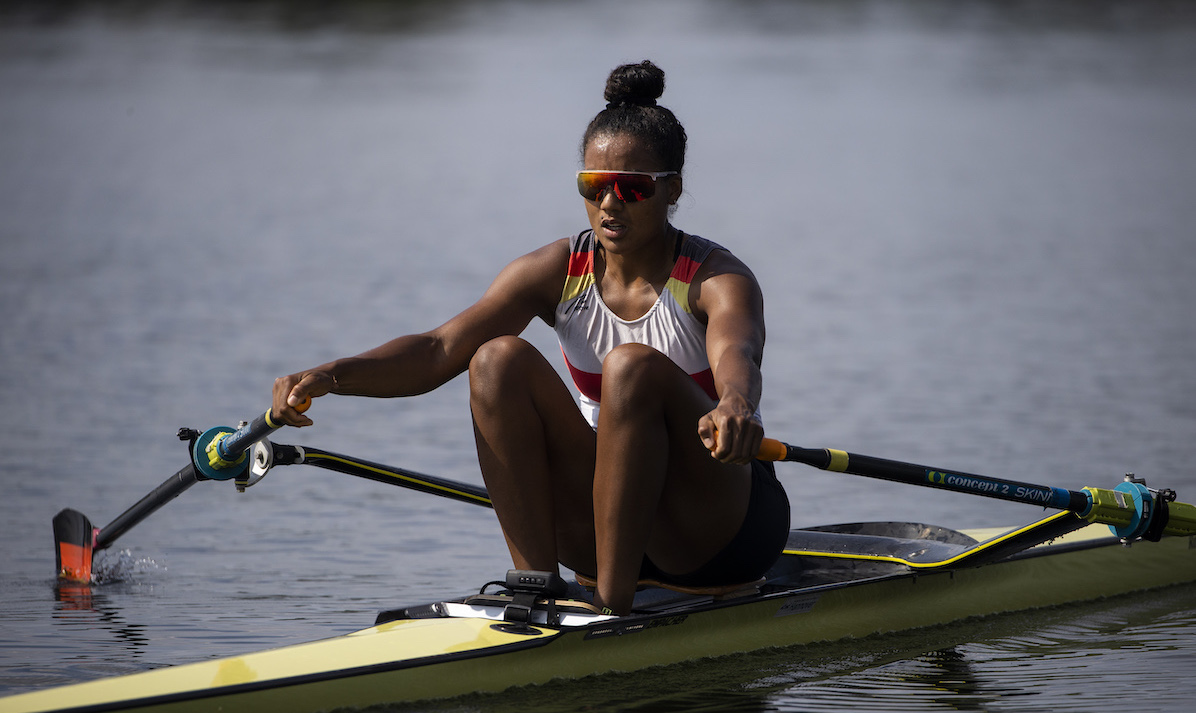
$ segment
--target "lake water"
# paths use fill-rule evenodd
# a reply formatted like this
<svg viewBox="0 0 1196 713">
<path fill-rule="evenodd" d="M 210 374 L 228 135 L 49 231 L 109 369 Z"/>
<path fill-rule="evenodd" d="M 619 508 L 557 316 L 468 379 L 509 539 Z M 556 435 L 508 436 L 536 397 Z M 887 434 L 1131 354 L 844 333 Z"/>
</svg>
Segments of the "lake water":
<svg viewBox="0 0 1196 713">
<path fill-rule="evenodd" d="M 678 113 L 692 140 L 678 226 L 728 245 L 755 269 L 766 293 L 769 331 L 764 412 L 769 433 L 785 440 L 1072 488 L 1114 485 L 1128 470 L 1196 500 L 1196 9 L 1166 2 L 530 2 L 169 4 L 164 10 L 137 3 L 8 4 L 0 13 L 0 411 L 0 694 L 342 634 L 369 624 L 377 610 L 464 593 L 506 570 L 506 551 L 491 511 L 313 469 L 279 468 L 243 495 L 226 484 L 201 483 L 127 534 L 100 563 L 107 578 L 85 599 L 55 598 L 50 518 L 70 506 L 103 525 L 187 462 L 176 428 L 232 425 L 265 409 L 273 377 L 433 326 L 473 301 L 507 260 L 586 226 L 572 181 L 578 142 L 613 65 L 650 57 L 669 73 L 664 103 Z M 437 710 L 1081 711 L 1111 705 L 1185 711 L 1196 653 L 1196 588 L 1186 588 L 862 641 L 816 646 L 427 706 Z M 398 401 L 325 398 L 311 411 L 317 426 L 278 434 L 279 442 L 307 444 L 460 480 L 479 482 L 463 379 L 425 397 Z M 1022 524 L 1040 513 L 1029 507 L 828 474 L 782 465 L 795 525 L 905 519 L 958 527 Z M 554 355 L 553 335 L 540 324 L 529 336 Z"/>
</svg>

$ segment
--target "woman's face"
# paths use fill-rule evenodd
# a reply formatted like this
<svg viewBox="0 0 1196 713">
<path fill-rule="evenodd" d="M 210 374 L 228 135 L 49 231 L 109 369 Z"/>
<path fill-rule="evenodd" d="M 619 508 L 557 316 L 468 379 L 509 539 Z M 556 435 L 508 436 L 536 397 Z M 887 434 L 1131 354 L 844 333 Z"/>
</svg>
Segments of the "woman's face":
<svg viewBox="0 0 1196 713">
<path fill-rule="evenodd" d="M 657 178 L 655 193 L 649 198 L 631 202 L 620 200 L 613 190 L 607 190 L 595 200 L 586 200 L 586 208 L 590 224 L 604 249 L 613 254 L 627 254 L 646 247 L 657 247 L 667 235 L 669 207 L 681 197 L 682 183 L 679 174 Z M 624 134 L 595 136 L 585 148 L 583 159 L 585 170 L 655 172 L 667 170 L 653 152 L 636 139 Z"/>
</svg>

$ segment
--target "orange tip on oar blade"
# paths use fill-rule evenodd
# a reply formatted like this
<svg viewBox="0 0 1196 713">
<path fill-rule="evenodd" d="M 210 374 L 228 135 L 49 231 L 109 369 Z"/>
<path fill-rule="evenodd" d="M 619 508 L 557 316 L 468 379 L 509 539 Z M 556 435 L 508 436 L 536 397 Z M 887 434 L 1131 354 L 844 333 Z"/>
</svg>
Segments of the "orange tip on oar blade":
<svg viewBox="0 0 1196 713">
<path fill-rule="evenodd" d="M 90 546 L 81 546 L 69 543 L 62 542 L 58 544 L 58 578 L 74 582 L 89 582 L 91 578 L 91 566 L 92 552 Z"/>
<path fill-rule="evenodd" d="M 71 509 L 64 509 L 53 519 L 58 577 L 63 580 L 83 583 L 91 581 L 94 532 L 92 525 L 86 516 L 79 512 Z"/>
</svg>

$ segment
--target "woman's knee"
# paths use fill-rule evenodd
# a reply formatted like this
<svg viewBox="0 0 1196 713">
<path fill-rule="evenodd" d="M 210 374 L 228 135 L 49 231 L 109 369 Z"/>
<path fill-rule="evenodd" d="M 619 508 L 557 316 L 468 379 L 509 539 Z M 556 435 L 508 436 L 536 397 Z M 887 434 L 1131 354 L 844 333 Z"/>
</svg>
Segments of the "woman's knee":
<svg viewBox="0 0 1196 713">
<path fill-rule="evenodd" d="M 654 348 L 639 344 L 624 344 L 609 352 L 603 363 L 603 389 L 601 401 L 604 409 L 618 408 L 622 405 L 639 408 L 663 395 L 680 372 L 679 368 L 665 355 Z"/>
<path fill-rule="evenodd" d="M 636 386 L 650 386 L 659 383 L 662 378 L 667 378 L 667 372 L 677 368 L 666 355 L 652 347 L 636 343 L 628 343 L 614 348 L 608 353 L 603 362 L 603 380 Z"/>
<path fill-rule="evenodd" d="M 476 351 L 469 363 L 469 372 L 471 380 L 478 379 L 485 379 L 495 375 L 501 375 L 517 365 L 526 352 L 535 349 L 520 337 L 512 336 L 500 336 L 485 343 Z"/>
<path fill-rule="evenodd" d="M 471 391 L 475 396 L 480 392 L 491 393 L 500 388 L 511 383 L 513 378 L 527 361 L 530 352 L 535 352 L 535 348 L 521 338 L 513 336 L 501 336 L 485 343 L 476 351 L 470 361 L 468 369 Z"/>
</svg>

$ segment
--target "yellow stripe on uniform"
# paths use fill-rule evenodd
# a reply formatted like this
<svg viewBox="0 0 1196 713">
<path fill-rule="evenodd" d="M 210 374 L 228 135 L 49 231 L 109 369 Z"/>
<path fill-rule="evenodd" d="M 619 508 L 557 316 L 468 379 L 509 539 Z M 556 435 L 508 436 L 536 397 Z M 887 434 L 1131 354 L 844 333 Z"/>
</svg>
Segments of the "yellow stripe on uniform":
<svg viewBox="0 0 1196 713">
<path fill-rule="evenodd" d="M 588 272 L 578 276 L 568 276 L 563 287 L 560 303 L 563 304 L 578 297 L 593 284 L 595 280 L 593 272 Z"/>
<path fill-rule="evenodd" d="M 678 306 L 687 314 L 693 314 L 690 307 L 688 295 L 690 284 L 674 277 L 670 277 L 665 284 L 665 289 L 671 293 Z"/>
</svg>

